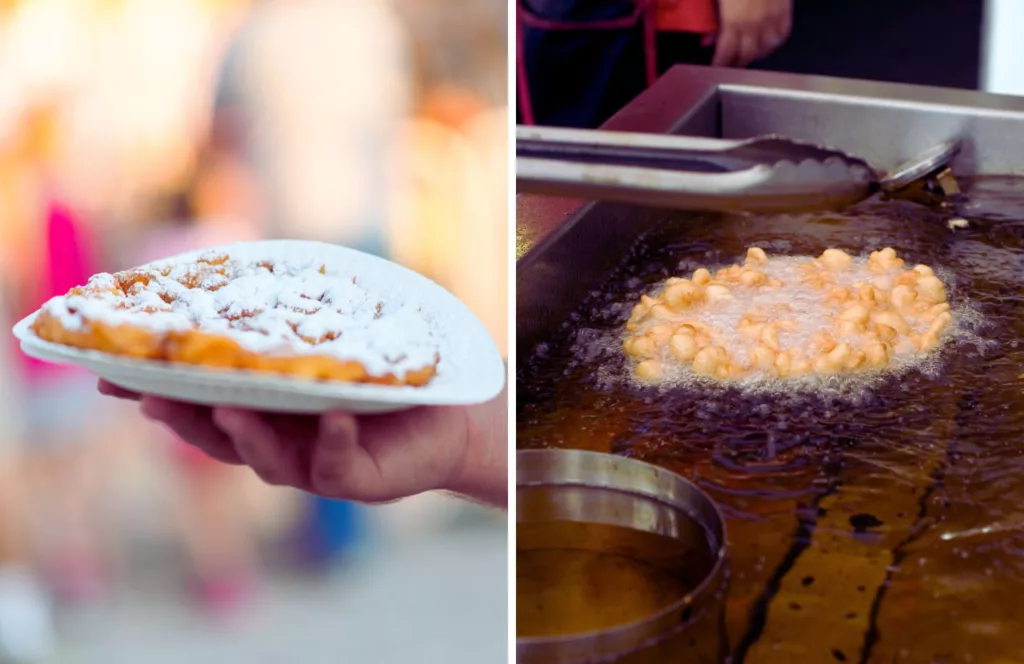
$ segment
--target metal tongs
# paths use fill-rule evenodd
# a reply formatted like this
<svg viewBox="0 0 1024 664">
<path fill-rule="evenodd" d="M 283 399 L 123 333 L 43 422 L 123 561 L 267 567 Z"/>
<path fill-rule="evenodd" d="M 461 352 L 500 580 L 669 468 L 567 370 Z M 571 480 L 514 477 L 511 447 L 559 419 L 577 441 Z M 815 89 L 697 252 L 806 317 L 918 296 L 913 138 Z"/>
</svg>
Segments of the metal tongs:
<svg viewBox="0 0 1024 664">
<path fill-rule="evenodd" d="M 518 190 L 524 192 L 597 199 L 690 210 L 740 212 L 768 212 L 840 209 L 861 201 L 878 190 L 895 191 L 933 175 L 944 172 L 961 147 L 957 140 L 940 144 L 887 173 L 879 173 L 865 161 L 843 152 L 779 136 L 766 136 L 743 140 L 539 127 L 517 127 L 516 168 Z"/>
</svg>

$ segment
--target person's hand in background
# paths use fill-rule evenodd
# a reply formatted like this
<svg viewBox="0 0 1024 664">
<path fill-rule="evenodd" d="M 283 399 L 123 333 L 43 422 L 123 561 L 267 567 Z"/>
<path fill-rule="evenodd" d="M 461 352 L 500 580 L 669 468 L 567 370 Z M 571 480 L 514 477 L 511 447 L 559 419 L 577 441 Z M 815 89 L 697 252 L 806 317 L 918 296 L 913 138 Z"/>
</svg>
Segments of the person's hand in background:
<svg viewBox="0 0 1024 664">
<path fill-rule="evenodd" d="M 743 67 L 770 54 L 784 43 L 790 34 L 792 19 L 792 0 L 719 0 L 719 31 L 708 38 L 716 45 L 711 66 Z"/>
<path fill-rule="evenodd" d="M 197 406 L 130 392 L 100 380 L 99 391 L 106 395 L 139 401 L 145 417 L 163 423 L 185 441 L 221 462 L 248 466 L 267 484 L 289 486 L 327 497 L 367 503 L 386 502 L 433 490 L 448 491 L 504 508 L 507 504 L 507 406 L 505 393 L 485 404 L 468 407 L 423 407 L 391 414 L 356 416 L 341 412 L 315 416 L 262 413 L 237 408 Z"/>
</svg>

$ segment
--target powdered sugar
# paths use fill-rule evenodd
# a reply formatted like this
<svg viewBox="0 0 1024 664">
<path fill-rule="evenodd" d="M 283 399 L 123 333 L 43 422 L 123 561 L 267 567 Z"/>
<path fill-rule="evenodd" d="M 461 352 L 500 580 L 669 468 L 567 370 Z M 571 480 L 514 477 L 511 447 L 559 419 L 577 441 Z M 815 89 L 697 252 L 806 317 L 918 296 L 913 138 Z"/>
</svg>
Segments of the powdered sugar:
<svg viewBox="0 0 1024 664">
<path fill-rule="evenodd" d="M 208 252 L 195 261 L 161 262 L 123 273 L 96 275 L 79 291 L 46 302 L 44 310 L 58 317 L 66 328 L 78 329 L 90 322 L 139 327 L 159 333 L 195 330 L 225 335 L 246 349 L 260 353 L 288 355 L 315 354 L 361 362 L 370 374 L 403 376 L 405 372 L 433 365 L 442 351 L 437 328 L 420 304 L 390 289 L 387 293 L 375 293 L 363 287 L 358 274 L 347 272 L 344 266 L 315 261 L 287 261 L 246 257 L 245 261 L 224 253 Z"/>
</svg>

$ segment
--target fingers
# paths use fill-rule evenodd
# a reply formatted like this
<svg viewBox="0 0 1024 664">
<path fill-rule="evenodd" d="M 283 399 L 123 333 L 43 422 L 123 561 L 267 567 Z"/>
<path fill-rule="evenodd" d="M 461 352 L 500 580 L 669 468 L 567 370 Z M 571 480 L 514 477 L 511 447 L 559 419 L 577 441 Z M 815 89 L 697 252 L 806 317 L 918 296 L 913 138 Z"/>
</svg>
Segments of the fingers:
<svg viewBox="0 0 1024 664">
<path fill-rule="evenodd" d="M 314 492 L 365 502 L 382 502 L 442 488 L 461 473 L 465 462 L 470 425 L 464 408 L 418 408 L 398 413 L 357 418 L 343 413 L 331 413 L 321 418 L 321 430 L 311 458 L 310 480 Z"/>
<path fill-rule="evenodd" d="M 208 408 L 171 401 L 150 396 L 141 397 L 143 415 L 151 420 L 163 423 L 184 441 L 196 447 L 214 459 L 228 464 L 239 465 L 243 463 L 232 442 L 215 424 L 212 417 L 212 410 Z"/>
<path fill-rule="evenodd" d="M 725 28 L 718 36 L 716 40 L 716 46 L 712 62 L 712 66 L 719 67 L 729 67 L 734 66 L 738 55 L 740 32 L 734 28 Z"/>
<path fill-rule="evenodd" d="M 740 67 L 744 67 L 760 57 L 762 53 L 762 41 L 757 33 L 749 32 L 744 32 L 739 36 L 737 52 L 735 58 L 734 66 Z"/>
<path fill-rule="evenodd" d="M 761 0 L 761 2 L 743 2 L 737 1 L 722 4 L 721 26 L 719 35 L 714 40 L 717 45 L 712 62 L 713 66 L 742 67 L 769 55 L 783 44 L 789 36 L 792 24 L 792 4 L 790 0 Z"/>
<path fill-rule="evenodd" d="M 147 396 L 141 397 L 144 416 L 166 424 L 180 437 L 220 462 L 247 465 L 267 484 L 291 486 L 325 496 L 369 503 L 383 502 L 448 487 L 464 473 L 472 425 L 466 408 L 423 408 L 377 416 L 355 417 L 345 413 L 332 413 L 319 417 L 265 414 L 234 408 L 207 408 Z"/>
<path fill-rule="evenodd" d="M 757 25 L 750 29 L 726 29 L 717 37 L 715 52 L 712 62 L 712 66 L 731 67 L 744 67 L 759 59 L 766 57 L 784 43 L 788 33 L 788 28 L 784 29 L 777 27 L 766 27 L 763 32 Z"/>
<path fill-rule="evenodd" d="M 309 484 L 307 461 L 310 439 L 293 429 L 305 421 L 300 418 L 283 418 L 276 428 L 270 418 L 251 411 L 231 408 L 210 408 L 186 404 L 144 395 L 142 399 L 142 412 L 147 418 L 164 423 L 184 441 L 196 447 L 214 459 L 234 465 L 248 465 L 266 484 L 291 486 L 308 490 Z"/>
<path fill-rule="evenodd" d="M 784 39 L 777 36 L 779 31 L 772 29 L 767 32 L 761 32 L 755 25 L 753 29 L 727 29 L 719 35 L 712 63 L 713 66 L 730 67 L 744 67 L 768 55 L 783 43 Z"/>
<path fill-rule="evenodd" d="M 98 392 L 102 395 L 126 400 L 137 401 L 141 400 L 141 395 L 135 392 L 126 389 L 104 380 L 100 379 L 97 385 Z"/>
<path fill-rule="evenodd" d="M 308 454 L 308 441 L 280 435 L 270 421 L 258 413 L 234 408 L 215 408 L 213 414 L 212 421 L 229 440 L 241 462 L 251 467 L 261 480 L 272 485 L 285 485 L 305 489 L 310 485 L 305 458 Z"/>
<path fill-rule="evenodd" d="M 355 417 L 346 413 L 330 413 L 322 416 L 316 442 L 312 455 L 310 469 L 310 484 L 314 493 L 349 498 L 363 502 L 378 502 L 391 499 L 392 495 L 386 486 L 386 480 L 379 465 L 366 447 L 360 444 L 360 427 Z"/>
</svg>

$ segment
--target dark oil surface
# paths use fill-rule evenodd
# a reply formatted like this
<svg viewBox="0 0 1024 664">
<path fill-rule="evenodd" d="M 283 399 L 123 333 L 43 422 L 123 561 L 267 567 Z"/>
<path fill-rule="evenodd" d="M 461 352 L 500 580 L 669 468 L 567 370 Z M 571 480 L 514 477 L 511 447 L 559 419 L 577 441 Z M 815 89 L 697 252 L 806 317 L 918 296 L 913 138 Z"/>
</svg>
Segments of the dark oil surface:
<svg viewBox="0 0 1024 664">
<path fill-rule="evenodd" d="M 959 211 L 972 222 L 970 228 L 953 232 L 944 223 L 950 214 L 907 202 L 873 200 L 842 215 L 767 218 L 670 215 L 632 248 L 620 268 L 592 290 L 568 321 L 517 368 L 517 443 L 520 448 L 557 447 L 594 449 L 638 458 L 678 472 L 704 488 L 726 513 L 733 575 L 726 616 L 736 662 L 1024 662 L 1024 381 L 1024 180 L 995 178 L 962 183 L 969 200 Z M 725 387 L 683 387 L 661 392 L 607 379 L 624 371 L 620 352 L 597 342 L 621 327 L 635 299 L 665 277 L 738 260 L 749 245 L 763 246 L 771 253 L 816 254 L 833 245 L 859 254 L 890 245 L 908 260 L 939 268 L 954 281 L 950 303 L 975 310 L 974 337 L 950 341 L 929 365 L 846 391 L 748 393 Z"/>
</svg>

